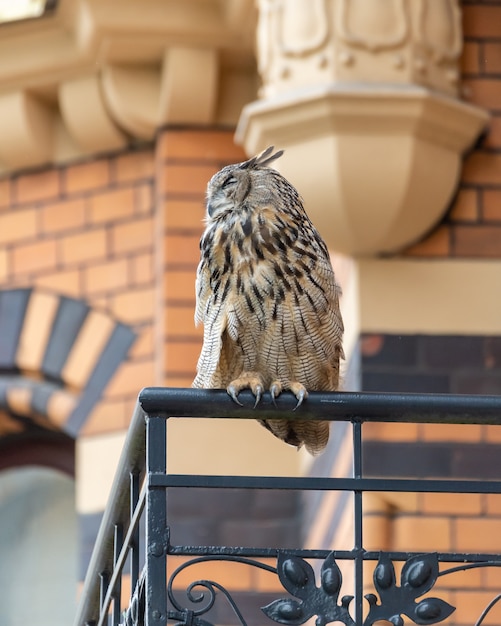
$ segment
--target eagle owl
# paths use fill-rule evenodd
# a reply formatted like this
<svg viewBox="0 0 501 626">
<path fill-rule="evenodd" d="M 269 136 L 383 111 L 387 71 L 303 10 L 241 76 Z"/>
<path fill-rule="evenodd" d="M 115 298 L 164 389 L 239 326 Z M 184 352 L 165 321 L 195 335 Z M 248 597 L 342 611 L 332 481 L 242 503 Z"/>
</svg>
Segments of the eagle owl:
<svg viewBox="0 0 501 626">
<path fill-rule="evenodd" d="M 224 388 L 237 404 L 240 390 L 250 388 L 258 404 L 264 391 L 269 390 L 273 400 L 284 390 L 292 392 L 297 399 L 298 407 L 307 396 L 307 390 L 337 390 L 339 378 L 339 362 L 343 355 L 342 343 L 343 325 L 339 307 L 340 288 L 336 282 L 326 245 L 305 212 L 301 198 L 295 188 L 269 164 L 284 153 L 269 147 L 263 153 L 244 162 L 227 166 L 215 174 L 208 183 L 207 196 L 206 229 L 200 241 L 201 257 L 197 272 L 195 324 L 204 323 L 203 345 L 193 386 L 199 388 Z M 270 417 L 259 421 L 274 434 L 287 443 L 299 447 L 304 445 L 311 454 L 318 454 L 328 444 L 329 422 L 273 419 L 272 410 Z"/>
</svg>

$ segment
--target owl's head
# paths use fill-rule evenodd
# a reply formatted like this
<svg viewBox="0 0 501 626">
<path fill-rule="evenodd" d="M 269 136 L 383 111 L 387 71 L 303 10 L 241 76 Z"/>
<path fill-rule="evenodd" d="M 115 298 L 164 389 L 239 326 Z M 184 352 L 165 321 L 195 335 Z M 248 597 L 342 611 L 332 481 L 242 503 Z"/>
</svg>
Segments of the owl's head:
<svg viewBox="0 0 501 626">
<path fill-rule="evenodd" d="M 274 146 L 270 146 L 260 154 L 244 162 L 226 166 L 214 175 L 208 183 L 207 192 L 207 211 L 208 219 L 216 219 L 228 212 L 239 208 L 245 200 L 249 199 L 249 196 L 255 196 L 254 201 L 259 197 L 265 201 L 266 191 L 269 181 L 268 177 L 271 170 L 267 167 L 271 162 L 277 159 L 283 154 L 283 150 L 273 153 Z"/>
</svg>

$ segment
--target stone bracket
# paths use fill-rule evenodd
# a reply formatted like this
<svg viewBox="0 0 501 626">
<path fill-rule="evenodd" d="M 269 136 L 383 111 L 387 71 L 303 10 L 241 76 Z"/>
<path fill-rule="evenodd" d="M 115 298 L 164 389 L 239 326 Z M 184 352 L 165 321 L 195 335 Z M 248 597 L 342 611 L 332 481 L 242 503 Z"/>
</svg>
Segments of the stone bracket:
<svg viewBox="0 0 501 626">
<path fill-rule="evenodd" d="M 237 132 L 237 140 L 243 144 L 248 154 L 254 154 L 270 144 L 287 149 L 277 166 L 297 187 L 305 199 L 307 211 L 329 246 L 336 251 L 357 256 L 393 252 L 417 240 L 439 221 L 450 202 L 459 178 L 462 154 L 470 147 L 490 118 L 485 111 L 420 86 L 357 85 L 344 83 L 308 88 L 253 103 L 244 108 Z"/>
</svg>

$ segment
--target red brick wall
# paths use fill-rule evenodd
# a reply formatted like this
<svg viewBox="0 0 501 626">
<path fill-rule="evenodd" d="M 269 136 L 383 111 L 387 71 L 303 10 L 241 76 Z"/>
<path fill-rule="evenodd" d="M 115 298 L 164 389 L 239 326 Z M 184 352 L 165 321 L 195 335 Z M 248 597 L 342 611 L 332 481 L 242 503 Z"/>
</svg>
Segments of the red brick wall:
<svg viewBox="0 0 501 626">
<path fill-rule="evenodd" d="M 465 160 L 457 195 L 442 223 L 430 234 L 421 241 L 404 252 L 405 256 L 472 258 L 501 258 L 501 5 L 499 1 L 485 2 L 481 0 L 463 0 L 462 6 L 463 16 L 464 46 L 462 58 L 462 74 L 463 96 L 466 101 L 488 110 L 492 117 L 487 133 Z"/>
<path fill-rule="evenodd" d="M 122 365 L 107 389 L 103 400 L 91 415 L 84 433 L 126 428 L 140 386 L 153 383 L 153 352 L 154 292 L 155 282 L 153 261 L 154 181 L 154 156 L 150 148 L 75 164 L 38 171 L 17 173 L 0 181 L 0 279 L 2 288 L 17 287 L 35 287 L 86 300 L 91 305 L 134 327 L 139 336 L 126 363 Z"/>
</svg>

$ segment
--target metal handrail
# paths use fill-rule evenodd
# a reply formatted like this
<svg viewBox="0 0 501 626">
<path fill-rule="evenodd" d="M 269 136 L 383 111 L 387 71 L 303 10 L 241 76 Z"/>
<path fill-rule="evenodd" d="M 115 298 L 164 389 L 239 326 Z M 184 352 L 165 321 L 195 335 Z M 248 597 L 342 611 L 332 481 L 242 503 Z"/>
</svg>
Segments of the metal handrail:
<svg viewBox="0 0 501 626">
<path fill-rule="evenodd" d="M 139 394 L 138 403 L 146 414 L 168 417 L 259 419 L 262 413 L 273 412 L 273 418 L 312 420 L 381 422 L 444 423 L 477 424 L 501 424 L 501 396 L 477 396 L 450 394 L 378 393 L 372 392 L 310 392 L 308 400 L 295 410 L 297 400 L 290 394 L 282 394 L 274 404 L 269 394 L 265 394 L 259 405 L 254 409 L 255 397 L 247 390 L 240 393 L 239 398 L 244 406 L 239 408 L 229 398 L 225 390 L 208 390 L 152 387 L 143 389 Z"/>
<path fill-rule="evenodd" d="M 355 424 L 393 422 L 412 423 L 501 424 L 501 396 L 477 396 L 434 394 L 311 392 L 306 402 L 295 410 L 296 400 L 289 394 L 282 394 L 274 404 L 269 394 L 265 394 L 260 404 L 254 409 L 254 398 L 249 391 L 242 392 L 239 397 L 244 406 L 240 408 L 231 401 L 224 390 L 209 390 L 166 388 L 145 388 L 139 395 L 89 565 L 73 626 L 85 626 L 97 623 L 103 596 L 102 573 L 114 571 L 114 537 L 119 526 L 126 535 L 132 514 L 130 505 L 132 479 L 140 482 L 144 479 L 146 463 L 146 418 L 176 419 L 181 418 L 210 418 L 258 419 L 271 413 L 274 419 L 343 421 Z M 164 476 L 158 474 L 151 477 L 152 486 L 157 481 L 157 487 L 179 484 L 190 480 L 186 477 Z M 384 487 L 365 478 L 366 483 L 360 482 L 358 490 Z M 255 486 L 265 486 L 267 479 L 255 476 L 245 478 Z M 221 487 L 227 477 L 206 477 L 206 482 Z M 481 488 L 480 481 L 476 486 L 470 481 L 455 481 L 466 488 L 469 484 L 472 492 Z M 275 489 L 282 480 L 297 481 L 297 488 L 302 489 L 304 479 L 279 479 Z M 315 488 L 327 488 L 322 478 L 310 480 L 318 482 Z M 500 492 L 501 488 L 498 484 L 490 492 Z M 345 489 L 353 489 L 353 485 L 346 483 Z M 402 483 L 401 489 L 408 488 L 408 483 Z"/>
<path fill-rule="evenodd" d="M 74 622 L 75 626 L 95 622 L 100 611 L 101 579 L 101 573 L 112 571 L 114 559 L 114 536 L 116 526 L 121 524 L 124 529 L 128 530 L 130 518 L 131 476 L 137 476 L 139 483 L 144 479 L 146 450 L 145 429 L 145 412 L 137 402 L 111 488 L 107 505 L 105 509 L 89 564 Z"/>
</svg>

